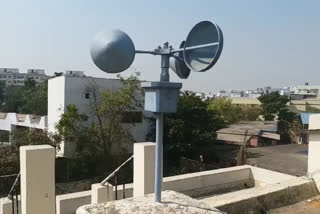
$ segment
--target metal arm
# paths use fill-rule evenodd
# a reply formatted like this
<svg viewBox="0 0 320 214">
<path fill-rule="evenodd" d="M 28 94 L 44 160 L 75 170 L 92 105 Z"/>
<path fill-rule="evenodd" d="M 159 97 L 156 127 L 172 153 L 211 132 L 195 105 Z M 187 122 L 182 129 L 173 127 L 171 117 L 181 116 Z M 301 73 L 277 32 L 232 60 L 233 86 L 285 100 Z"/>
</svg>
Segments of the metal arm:
<svg viewBox="0 0 320 214">
<path fill-rule="evenodd" d="M 150 54 L 155 55 L 158 54 L 154 51 L 149 51 L 139 50 L 135 50 L 135 53 L 142 54 Z"/>
<path fill-rule="evenodd" d="M 169 53 L 165 53 L 157 51 L 147 51 L 141 50 L 137 50 L 134 52 L 140 54 L 144 54 L 161 55 L 172 55 L 174 53 L 181 52 L 185 50 L 191 50 L 203 48 L 214 46 L 220 45 L 219 44 L 219 42 L 214 42 L 216 43 L 211 43 L 200 45 L 193 46 L 184 48 L 180 48 L 175 50 L 171 50 Z"/>
<path fill-rule="evenodd" d="M 191 50 L 203 48 L 214 46 L 220 45 L 219 44 L 219 42 L 215 42 L 217 43 L 210 43 L 202 45 L 193 46 L 184 48 L 176 49 L 177 50 L 172 50 L 171 53 L 181 52 L 182 51 L 187 50 Z"/>
</svg>

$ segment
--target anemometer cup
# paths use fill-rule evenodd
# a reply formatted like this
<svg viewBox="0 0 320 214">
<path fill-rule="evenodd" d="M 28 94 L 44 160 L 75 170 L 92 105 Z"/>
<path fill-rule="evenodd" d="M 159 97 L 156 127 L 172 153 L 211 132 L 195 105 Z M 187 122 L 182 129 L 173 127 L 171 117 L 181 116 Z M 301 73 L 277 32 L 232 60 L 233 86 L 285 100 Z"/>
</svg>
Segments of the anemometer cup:
<svg viewBox="0 0 320 214">
<path fill-rule="evenodd" d="M 202 21 L 194 26 L 188 35 L 185 43 L 184 50 L 184 60 L 187 66 L 193 71 L 203 72 L 209 70 L 218 60 L 221 54 L 223 46 L 223 35 L 221 29 L 215 24 L 211 22 L 207 21 Z M 194 49 L 188 50 L 188 48 L 195 46 L 199 46 L 214 43 L 217 45 Z"/>
<path fill-rule="evenodd" d="M 107 32 L 109 31 L 98 33 L 91 44 L 91 49 L 90 51 L 92 59 L 96 66 L 103 71 L 109 73 L 118 73 L 123 71 L 130 67 L 135 57 L 135 48 L 134 44 L 131 39 L 127 34 L 120 30 L 115 30 Z"/>
</svg>

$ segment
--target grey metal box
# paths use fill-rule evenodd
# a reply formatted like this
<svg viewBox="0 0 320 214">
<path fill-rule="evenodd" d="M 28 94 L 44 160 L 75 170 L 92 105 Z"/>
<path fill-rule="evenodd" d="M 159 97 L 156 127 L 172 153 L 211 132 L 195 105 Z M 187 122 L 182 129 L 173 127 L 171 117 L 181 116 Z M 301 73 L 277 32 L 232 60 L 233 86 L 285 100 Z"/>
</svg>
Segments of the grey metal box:
<svg viewBox="0 0 320 214">
<path fill-rule="evenodd" d="M 176 112 L 178 99 L 179 95 L 179 89 L 181 89 L 182 85 L 182 83 L 163 82 L 144 82 L 140 85 L 145 89 L 145 110 L 157 113 L 164 112 L 170 113 Z"/>
</svg>

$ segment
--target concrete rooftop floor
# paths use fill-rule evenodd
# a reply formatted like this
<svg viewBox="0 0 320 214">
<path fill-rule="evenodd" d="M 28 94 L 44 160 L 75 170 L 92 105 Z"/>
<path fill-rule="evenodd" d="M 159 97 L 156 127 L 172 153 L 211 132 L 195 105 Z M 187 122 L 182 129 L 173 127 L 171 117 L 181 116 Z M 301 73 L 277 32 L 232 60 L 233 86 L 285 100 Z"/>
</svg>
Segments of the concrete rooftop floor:
<svg viewBox="0 0 320 214">
<path fill-rule="evenodd" d="M 314 198 L 291 205 L 284 207 L 279 208 L 268 211 L 268 214 L 311 214 L 319 214 L 320 212 L 320 196 L 319 196 L 314 197 Z"/>
<path fill-rule="evenodd" d="M 306 176 L 307 172 L 307 165 L 308 157 L 307 155 L 308 145 L 300 144 L 290 144 L 286 145 L 281 145 L 262 147 L 252 148 L 248 148 L 247 153 L 247 164 L 252 165 L 271 170 L 279 172 L 296 176 Z"/>
</svg>

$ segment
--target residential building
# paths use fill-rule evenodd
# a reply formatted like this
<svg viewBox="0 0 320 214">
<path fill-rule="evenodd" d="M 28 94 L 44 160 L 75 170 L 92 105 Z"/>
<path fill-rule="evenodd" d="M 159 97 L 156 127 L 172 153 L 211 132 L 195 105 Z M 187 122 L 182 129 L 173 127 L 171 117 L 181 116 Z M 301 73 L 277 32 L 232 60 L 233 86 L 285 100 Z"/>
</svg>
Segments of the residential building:
<svg viewBox="0 0 320 214">
<path fill-rule="evenodd" d="M 0 81 L 5 82 L 5 85 L 8 86 L 12 85 L 23 86 L 26 79 L 31 79 L 37 82 L 38 83 L 40 83 L 48 79 L 50 77 L 46 75 L 43 69 L 29 69 L 28 68 L 27 73 L 20 73 L 18 68 L 0 68 Z"/>
<path fill-rule="evenodd" d="M 12 113 L 0 113 L 0 130 L 9 132 L 10 133 L 18 128 L 40 129 L 49 131 L 50 132 L 56 132 L 56 126 L 60 120 L 62 114 L 66 112 L 67 106 L 72 104 L 76 106 L 81 113 L 86 113 L 89 117 L 89 122 L 93 121 L 95 117 L 92 113 L 90 106 L 94 98 L 93 93 L 97 92 L 98 96 L 104 90 L 108 89 L 114 91 L 121 87 L 121 83 L 119 79 L 108 79 L 88 77 L 60 76 L 48 80 L 48 115 L 42 117 L 34 115 L 27 115 Z M 123 124 L 132 134 L 135 141 L 140 142 L 146 141 L 146 135 L 148 134 L 150 126 L 150 121 L 146 116 L 150 117 L 149 113 L 141 110 L 139 111 L 128 112 L 124 115 Z M 58 156 L 71 157 L 75 148 L 75 144 L 68 142 L 64 142 L 60 145 L 60 149 L 58 152 Z M 119 144 L 115 149 L 125 149 L 132 152 L 132 145 L 120 145 L 126 148 L 118 148 Z M 134 126 L 129 125 L 129 121 L 134 123 Z M 145 98 L 141 97 L 142 101 Z"/>
<path fill-rule="evenodd" d="M 217 94 L 216 92 L 216 97 L 234 98 L 244 97 L 243 96 L 243 91 L 231 90 L 223 90 L 219 91 Z"/>
<path fill-rule="evenodd" d="M 95 118 L 90 107 L 90 103 L 92 103 L 94 98 L 94 94 L 96 91 L 98 98 L 101 92 L 107 89 L 113 91 L 117 90 L 121 87 L 121 83 L 119 79 L 109 79 L 89 77 L 62 76 L 53 78 L 48 81 L 48 122 L 47 127 L 49 132 L 55 132 L 56 130 L 55 126 L 59 121 L 62 114 L 66 112 L 67 106 L 72 104 L 76 106 L 81 113 L 86 113 L 89 117 L 89 121 L 93 121 Z M 128 117 L 134 118 L 135 126 L 129 126 L 127 122 L 123 120 L 123 125 L 131 131 L 135 141 L 139 142 L 143 142 L 146 140 L 146 136 L 149 131 L 150 124 L 150 120 L 145 117 L 148 113 L 143 111 L 136 111 L 134 112 L 128 112 Z M 67 142 L 61 145 L 61 155 L 68 157 L 74 152 L 74 144 Z M 126 145 L 128 150 L 132 152 L 132 145 Z M 141 97 L 141 101 L 145 98 Z"/>
<path fill-rule="evenodd" d="M 210 92 L 195 92 L 195 95 L 199 97 L 203 100 L 210 99 L 214 98 L 214 94 Z"/>
<path fill-rule="evenodd" d="M 320 96 L 320 85 L 309 85 L 307 82 L 305 85 L 295 86 L 290 89 L 291 91 L 291 99 L 294 100 L 308 99 L 312 99 L 319 98 Z"/>
<path fill-rule="evenodd" d="M 238 106 L 243 105 L 248 105 L 253 107 L 256 106 L 260 106 L 261 104 L 261 103 L 258 99 L 254 98 L 253 99 L 251 98 L 247 98 L 244 97 L 240 98 L 233 98 L 231 101 L 233 102 L 231 103 Z"/>
<path fill-rule="evenodd" d="M 243 97 L 245 97 L 251 99 L 256 99 L 261 96 L 263 92 L 262 92 L 259 90 L 246 90 L 244 93 Z"/>
<path fill-rule="evenodd" d="M 83 71 L 77 71 L 71 70 L 67 70 L 64 75 L 66 76 L 79 77 L 85 77 L 85 75 Z"/>
</svg>

